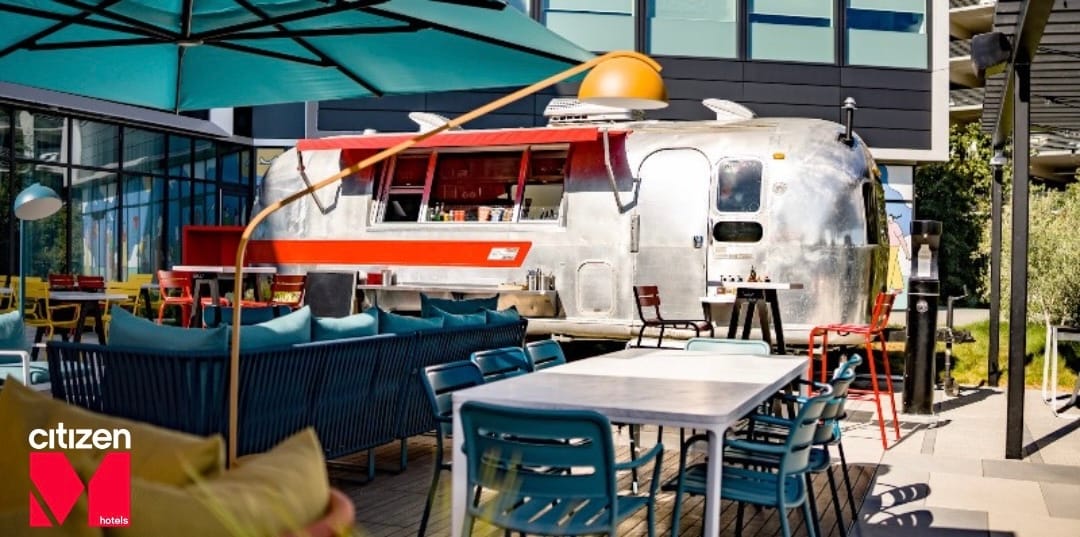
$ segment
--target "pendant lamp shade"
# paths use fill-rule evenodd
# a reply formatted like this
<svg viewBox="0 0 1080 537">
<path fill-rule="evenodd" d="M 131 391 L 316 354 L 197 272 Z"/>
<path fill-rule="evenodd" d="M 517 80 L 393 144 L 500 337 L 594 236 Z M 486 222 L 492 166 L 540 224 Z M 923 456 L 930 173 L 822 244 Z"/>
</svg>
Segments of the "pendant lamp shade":
<svg viewBox="0 0 1080 537">
<path fill-rule="evenodd" d="M 578 98 L 583 102 L 629 109 L 644 110 L 665 108 L 668 104 L 666 88 L 660 73 L 660 66 L 650 59 L 636 56 L 622 56 L 608 59 L 592 68 L 586 76 L 579 89 Z"/>
</svg>

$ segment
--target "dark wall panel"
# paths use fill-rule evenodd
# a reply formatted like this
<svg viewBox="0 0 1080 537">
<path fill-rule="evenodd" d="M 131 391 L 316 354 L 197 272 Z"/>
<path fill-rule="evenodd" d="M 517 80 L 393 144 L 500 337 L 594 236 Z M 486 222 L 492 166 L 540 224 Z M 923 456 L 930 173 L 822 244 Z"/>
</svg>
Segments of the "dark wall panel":
<svg viewBox="0 0 1080 537">
<path fill-rule="evenodd" d="M 305 103 L 292 103 L 282 105 L 272 105 L 252 107 L 251 116 L 251 124 L 252 136 L 256 138 L 285 139 L 305 138 Z"/>
</svg>

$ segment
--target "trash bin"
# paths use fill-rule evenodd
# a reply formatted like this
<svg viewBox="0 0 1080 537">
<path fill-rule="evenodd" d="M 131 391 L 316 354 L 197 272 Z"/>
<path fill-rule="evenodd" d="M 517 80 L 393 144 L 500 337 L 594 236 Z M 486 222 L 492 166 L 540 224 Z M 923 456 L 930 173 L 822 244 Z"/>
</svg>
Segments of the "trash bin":
<svg viewBox="0 0 1080 537">
<path fill-rule="evenodd" d="M 937 315 L 940 286 L 938 275 L 938 251 L 942 230 L 941 221 L 916 220 L 911 223 L 911 240 L 912 244 L 911 273 L 909 278 L 903 397 L 903 408 L 905 413 L 916 414 L 933 414 L 934 369 Z"/>
</svg>

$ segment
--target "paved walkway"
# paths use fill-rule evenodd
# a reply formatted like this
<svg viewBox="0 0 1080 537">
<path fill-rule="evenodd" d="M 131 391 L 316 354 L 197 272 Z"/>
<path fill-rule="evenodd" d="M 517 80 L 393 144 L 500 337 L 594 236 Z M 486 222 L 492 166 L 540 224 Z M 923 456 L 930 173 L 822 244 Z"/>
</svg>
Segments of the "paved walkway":
<svg viewBox="0 0 1080 537">
<path fill-rule="evenodd" d="M 1035 536 L 1080 536 L 1080 431 L 1080 410 L 1074 408 L 1059 418 L 1054 417 L 1036 390 L 1027 390 L 1025 404 L 1024 461 L 1004 459 L 1006 399 L 1004 389 L 966 390 L 960 397 L 943 402 L 941 411 L 936 416 L 901 416 L 903 439 L 882 453 L 876 422 L 871 420 L 873 405 L 862 401 L 852 403 L 853 417 L 844 436 L 850 459 L 864 463 L 879 462 L 878 471 L 861 511 L 855 534 L 861 537 L 923 536 L 990 537 Z"/>
</svg>

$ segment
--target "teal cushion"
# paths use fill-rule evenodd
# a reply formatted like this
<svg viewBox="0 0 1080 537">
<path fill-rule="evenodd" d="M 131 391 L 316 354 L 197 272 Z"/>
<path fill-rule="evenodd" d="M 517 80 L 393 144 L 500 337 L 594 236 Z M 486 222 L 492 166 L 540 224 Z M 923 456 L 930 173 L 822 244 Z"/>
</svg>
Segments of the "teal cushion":
<svg viewBox="0 0 1080 537">
<path fill-rule="evenodd" d="M 115 305 L 110 310 L 111 320 L 109 327 L 107 342 L 111 346 L 133 349 L 147 349 L 177 351 L 224 351 L 228 349 L 229 332 L 225 326 L 209 329 L 193 329 L 161 325 L 139 317 L 120 307 Z"/>
<path fill-rule="evenodd" d="M 291 312 L 291 309 L 286 306 L 282 309 L 267 306 L 263 307 L 245 307 L 241 309 L 241 325 L 251 325 L 268 321 Z M 202 316 L 204 323 L 207 327 L 215 327 L 223 323 L 231 325 L 234 312 L 233 307 L 225 307 L 209 305 L 203 308 L 202 312 Z"/>
<path fill-rule="evenodd" d="M 450 314 L 463 314 L 480 313 L 488 309 L 493 310 L 497 308 L 498 302 L 498 295 L 488 298 L 484 298 L 457 300 L 433 298 L 421 293 L 421 316 L 427 318 L 440 316 L 438 312 L 434 311 L 434 308 Z"/>
<path fill-rule="evenodd" d="M 306 306 L 291 313 L 266 322 L 250 325 L 241 325 L 240 330 L 240 346 L 242 351 L 250 351 L 289 347 L 296 344 L 307 343 L 311 341 L 312 331 L 312 319 L 310 307 Z M 230 325 L 223 325 L 227 330 Z"/>
<path fill-rule="evenodd" d="M 8 313 L 0 314 L 0 350 L 26 350 L 26 344 L 23 321 L 22 317 L 18 311 L 13 311 Z M 21 361 L 18 357 L 10 356 L 0 356 L 0 364 L 21 363 Z"/>
<path fill-rule="evenodd" d="M 378 334 L 377 314 L 365 312 L 342 318 L 314 318 L 312 322 L 312 341 L 325 341 L 349 338 L 373 336 Z"/>
<path fill-rule="evenodd" d="M 422 318 L 400 315 L 387 312 L 380 309 L 378 311 L 378 330 L 380 334 L 394 334 L 409 333 L 426 330 L 441 329 L 444 325 L 444 320 L 442 317 Z"/>
<path fill-rule="evenodd" d="M 485 311 L 486 319 L 488 324 L 503 324 L 513 322 L 517 322 L 521 317 L 515 306 L 512 306 L 504 310 L 499 311 L 491 309 Z"/>
<path fill-rule="evenodd" d="M 484 326 L 487 322 L 486 312 L 482 311 L 476 313 L 464 314 L 455 314 L 446 312 L 436 307 L 432 307 L 433 312 L 444 320 L 443 327 L 448 328 L 475 326 Z M 434 315 L 430 318 L 436 318 Z"/>
</svg>

